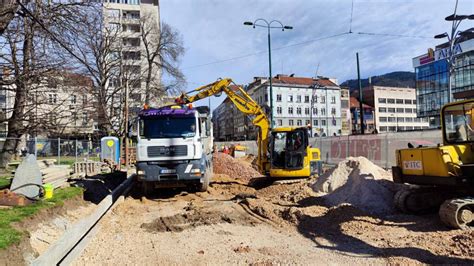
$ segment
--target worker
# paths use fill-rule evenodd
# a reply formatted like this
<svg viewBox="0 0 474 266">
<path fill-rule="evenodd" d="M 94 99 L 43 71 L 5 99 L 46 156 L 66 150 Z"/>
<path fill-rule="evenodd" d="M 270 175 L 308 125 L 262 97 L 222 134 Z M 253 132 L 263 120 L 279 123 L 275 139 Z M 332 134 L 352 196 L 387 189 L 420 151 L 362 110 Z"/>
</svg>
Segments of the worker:
<svg viewBox="0 0 474 266">
<path fill-rule="evenodd" d="M 223 153 L 228 154 L 230 154 L 230 150 L 227 145 L 225 145 L 223 151 Z"/>
</svg>

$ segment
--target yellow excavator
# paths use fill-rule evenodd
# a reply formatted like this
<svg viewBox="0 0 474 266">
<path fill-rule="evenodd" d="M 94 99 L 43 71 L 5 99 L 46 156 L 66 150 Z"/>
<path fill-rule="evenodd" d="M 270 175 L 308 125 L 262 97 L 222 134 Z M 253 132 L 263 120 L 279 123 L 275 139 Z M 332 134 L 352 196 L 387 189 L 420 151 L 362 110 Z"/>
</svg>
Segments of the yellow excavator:
<svg viewBox="0 0 474 266">
<path fill-rule="evenodd" d="M 449 227 L 463 229 L 474 229 L 474 100 L 467 100 L 447 104 L 441 108 L 441 119 L 443 143 L 435 147 L 414 147 L 410 144 L 408 149 L 396 150 L 397 165 L 392 168 L 394 182 L 416 185 L 416 187 L 400 191 L 395 195 L 394 202 L 397 208 L 404 212 L 411 213 L 422 213 L 438 209 L 441 220 Z"/>
<path fill-rule="evenodd" d="M 226 78 L 195 89 L 187 93 L 184 93 L 176 99 L 176 104 L 189 104 L 208 97 L 215 96 L 219 96 L 224 92 L 235 106 L 246 115 L 253 117 L 252 123 L 259 129 L 257 139 L 258 151 L 256 164 L 260 173 L 273 178 L 295 178 L 308 177 L 317 172 L 318 162 L 320 159 L 320 152 L 318 148 L 312 148 L 309 144 L 309 133 L 307 127 L 283 127 L 271 129 L 269 121 L 263 109 L 246 93 L 244 89 L 236 85 L 231 79 Z"/>
</svg>

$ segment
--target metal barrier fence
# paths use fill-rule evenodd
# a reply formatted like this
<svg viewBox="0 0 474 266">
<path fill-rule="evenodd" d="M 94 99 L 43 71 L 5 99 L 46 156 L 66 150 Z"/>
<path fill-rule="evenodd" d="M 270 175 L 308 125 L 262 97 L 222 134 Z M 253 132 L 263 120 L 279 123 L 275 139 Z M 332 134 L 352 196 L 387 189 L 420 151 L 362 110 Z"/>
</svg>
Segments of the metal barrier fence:
<svg viewBox="0 0 474 266">
<path fill-rule="evenodd" d="M 35 154 L 38 159 L 56 159 L 57 164 L 72 164 L 75 162 L 87 160 L 99 160 L 100 152 L 100 141 L 91 141 L 87 139 L 63 139 L 59 138 L 55 139 L 32 138 L 27 140 L 21 140 L 17 148 L 15 159 L 19 159 L 27 154 Z M 0 139 L 0 148 L 3 148 L 6 139 Z"/>
<path fill-rule="evenodd" d="M 442 142 L 441 130 L 428 130 L 426 131 L 399 132 L 380 134 L 353 135 L 334 137 L 328 137 L 310 138 L 310 144 L 314 147 L 320 148 L 321 154 L 321 159 L 324 163 L 331 164 L 336 164 L 348 157 L 361 156 L 366 157 L 374 163 L 384 168 L 389 168 L 396 164 L 395 150 L 408 147 L 408 143 L 412 143 L 415 147 L 420 145 L 425 146 L 435 146 Z M 234 141 L 232 142 L 215 142 L 218 148 L 225 145 L 230 145 L 239 143 L 247 147 L 247 153 L 257 154 L 257 145 L 255 141 Z"/>
</svg>

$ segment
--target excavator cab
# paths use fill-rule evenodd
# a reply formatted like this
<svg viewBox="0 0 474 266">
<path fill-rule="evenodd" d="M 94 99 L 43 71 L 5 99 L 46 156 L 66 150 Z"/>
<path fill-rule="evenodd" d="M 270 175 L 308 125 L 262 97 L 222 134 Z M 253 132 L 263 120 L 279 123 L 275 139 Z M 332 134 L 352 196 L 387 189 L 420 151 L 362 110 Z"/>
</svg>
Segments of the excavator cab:
<svg viewBox="0 0 474 266">
<path fill-rule="evenodd" d="M 270 156 L 270 177 L 307 177 L 315 173 L 317 169 L 317 162 L 319 159 L 319 150 L 311 147 L 309 144 L 309 137 L 308 128 L 303 127 L 299 128 L 284 127 L 272 129 L 269 148 Z"/>
<path fill-rule="evenodd" d="M 399 190 L 395 196 L 395 206 L 403 212 L 412 213 L 421 213 L 439 209 L 439 215 L 442 221 L 450 227 L 462 229 L 474 229 L 474 224 L 474 99 L 449 103 L 442 107 L 441 114 L 443 144 L 432 147 L 422 147 L 396 150 L 397 165 L 392 168 L 393 182 L 417 185 L 409 189 Z"/>
</svg>

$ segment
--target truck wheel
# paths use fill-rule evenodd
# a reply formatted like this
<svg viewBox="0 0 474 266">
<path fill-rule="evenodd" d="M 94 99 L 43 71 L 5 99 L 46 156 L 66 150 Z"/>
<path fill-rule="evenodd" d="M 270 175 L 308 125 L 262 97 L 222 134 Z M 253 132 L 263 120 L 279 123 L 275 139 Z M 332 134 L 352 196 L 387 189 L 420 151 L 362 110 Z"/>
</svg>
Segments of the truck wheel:
<svg viewBox="0 0 474 266">
<path fill-rule="evenodd" d="M 151 194 L 153 190 L 153 188 L 152 184 L 151 184 L 147 182 L 142 182 L 142 195 L 146 197 L 149 197 Z"/>
<path fill-rule="evenodd" d="M 198 184 L 198 191 L 201 192 L 206 192 L 208 188 L 210 181 L 210 177 L 211 173 L 209 169 L 210 168 L 206 169 L 206 173 L 204 175 L 203 182 Z"/>
</svg>

